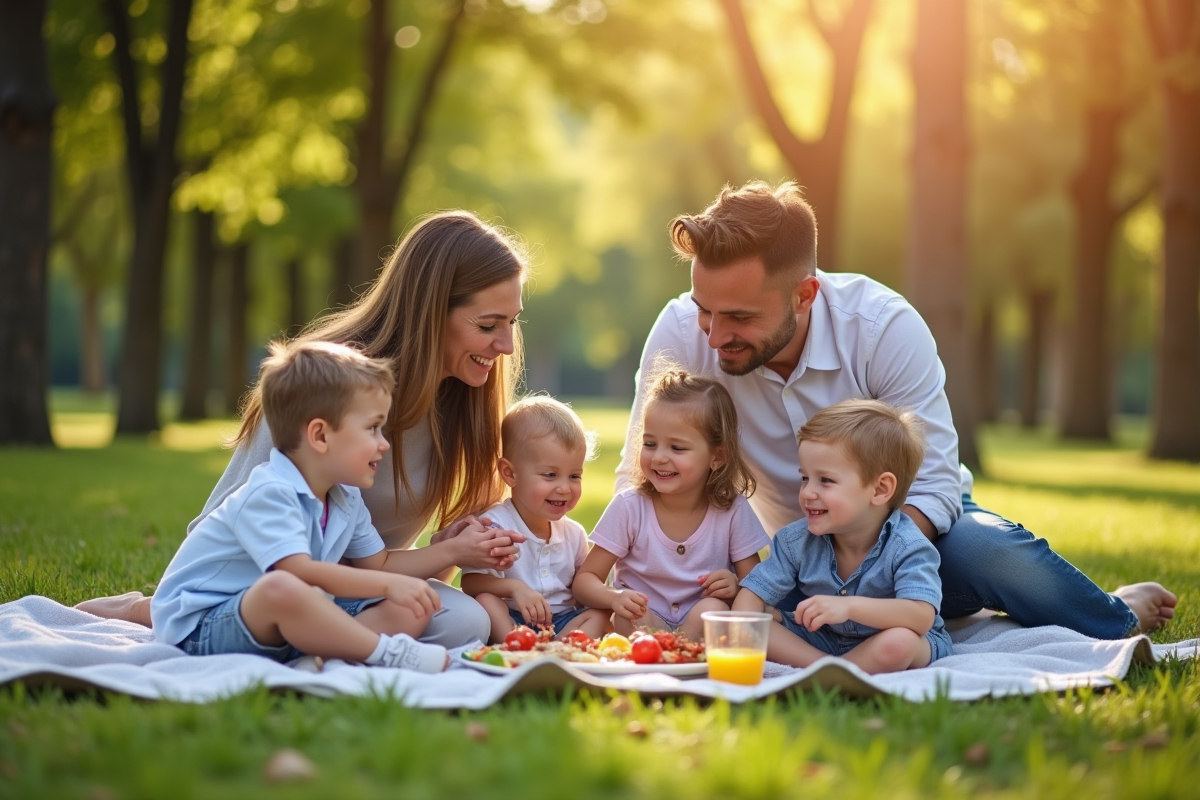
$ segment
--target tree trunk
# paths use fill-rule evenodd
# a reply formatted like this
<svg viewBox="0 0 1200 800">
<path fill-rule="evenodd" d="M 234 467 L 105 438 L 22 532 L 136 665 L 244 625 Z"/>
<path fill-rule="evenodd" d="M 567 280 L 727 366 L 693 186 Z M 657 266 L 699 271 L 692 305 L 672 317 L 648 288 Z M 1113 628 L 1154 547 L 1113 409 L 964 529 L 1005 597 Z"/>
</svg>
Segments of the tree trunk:
<svg viewBox="0 0 1200 800">
<path fill-rule="evenodd" d="M 451 52 L 459 34 L 466 2 L 459 0 L 455 5 L 438 50 L 434 55 L 421 83 L 407 128 L 400 139 L 403 153 L 397 158 L 388 158 L 387 102 L 394 92 L 390 87 L 390 63 L 394 48 L 386 0 L 373 0 L 365 28 L 367 67 L 370 82 L 367 113 L 357 132 L 357 153 L 355 187 L 358 199 L 360 224 L 349 274 L 350 289 L 356 294 L 376 277 L 388 248 L 396 243 L 391 230 L 396 206 L 412 166 Z"/>
<path fill-rule="evenodd" d="M 100 313 L 102 289 L 94 286 L 85 286 L 82 290 L 80 325 L 81 338 L 80 343 L 81 360 L 80 383 L 83 392 L 94 394 L 102 392 L 106 387 L 107 382 L 103 335 Z"/>
<path fill-rule="evenodd" d="M 974 471 L 980 466 L 975 434 L 975 402 L 974 371 L 970 362 L 970 327 L 968 323 L 968 264 L 966 235 L 967 167 L 968 146 L 965 87 L 967 24 L 967 5 L 956 1 L 919 0 L 912 62 L 915 88 L 913 169 L 906 271 L 908 297 L 930 327 L 946 372 L 946 390 L 959 438 L 959 459 Z"/>
<path fill-rule="evenodd" d="M 0 444 L 21 443 L 52 446 L 46 398 L 48 385 L 47 348 L 47 258 L 50 240 L 50 202 L 53 116 L 57 101 L 50 84 L 45 43 L 42 33 L 46 8 L 44 0 L 11 1 L 0 4 Z"/>
<path fill-rule="evenodd" d="M 1022 426 L 1029 429 L 1037 429 L 1039 422 L 1041 378 L 1044 370 L 1043 366 L 1054 303 L 1054 294 L 1045 289 L 1026 289 L 1025 296 L 1027 306 L 1028 328 L 1022 362 L 1019 401 L 1019 413 Z"/>
<path fill-rule="evenodd" d="M 1118 136 L 1124 115 L 1124 109 L 1108 106 L 1092 106 L 1085 111 L 1085 153 L 1083 165 L 1072 181 L 1070 192 L 1075 212 L 1074 249 L 1072 276 L 1072 313 L 1067 342 L 1064 395 L 1059 421 L 1061 436 L 1106 441 L 1111 440 L 1110 423 L 1112 414 L 1111 357 L 1113 345 L 1109 335 L 1109 269 L 1111 245 L 1118 216 L 1109 198 L 1118 159 Z"/>
<path fill-rule="evenodd" d="M 983 306 L 976 345 L 977 387 L 978 422 L 995 422 L 998 417 L 999 398 L 998 394 L 996 340 L 995 332 L 996 324 L 994 302 L 989 301 Z"/>
<path fill-rule="evenodd" d="M 1154 398 L 1154 429 L 1150 451 L 1152 457 L 1200 461 L 1200 310 L 1200 144 L 1200 87 L 1188 90 L 1169 82 L 1165 88 L 1165 115 L 1166 141 L 1164 151 L 1162 191 L 1162 213 L 1164 225 L 1164 239 L 1161 288 L 1161 325 L 1157 345 L 1157 363 Z"/>
<path fill-rule="evenodd" d="M 329 303 L 335 307 L 348 306 L 356 297 L 351 285 L 351 274 L 357 247 L 357 238 L 352 236 L 344 236 L 334 242 L 330 251 L 332 283 Z"/>
<path fill-rule="evenodd" d="M 243 242 L 230 249 L 228 261 L 229 293 L 227 354 L 225 392 L 225 411 L 231 414 L 238 413 L 240 402 L 249 382 L 247 364 L 248 351 L 247 328 L 247 319 L 250 300 L 248 274 L 248 262 L 249 246 Z"/>
<path fill-rule="evenodd" d="M 158 129 L 151 141 L 144 141 L 139 98 L 139 86 L 130 50 L 128 20 L 121 0 L 107 0 L 116 46 L 114 51 L 121 88 L 127 160 L 134 225 L 134 243 L 125 296 L 125 320 L 118 373 L 119 404 L 116 430 L 118 434 L 146 433 L 160 427 L 157 404 L 161 378 L 164 263 L 170 216 L 170 199 L 179 168 L 175 151 L 182 114 L 181 104 L 188 53 L 187 33 L 193 0 L 171 0 L 166 35 L 168 49 L 162 71 Z"/>
<path fill-rule="evenodd" d="M 799 139 L 783 117 L 757 57 L 739 0 L 720 0 L 729 22 L 729 29 L 751 98 L 768 131 L 797 179 L 805 188 L 806 196 L 819 220 L 818 265 L 826 271 L 836 271 L 840 221 L 840 186 L 849 113 L 863 37 L 875 0 L 853 0 L 836 29 L 825 22 L 811 2 L 806 3 L 811 21 L 828 46 L 833 57 L 833 78 L 825 130 L 819 139 L 809 142 Z"/>
<path fill-rule="evenodd" d="M 190 421 L 207 418 L 207 399 L 209 394 L 213 311 L 213 282 L 217 252 L 215 236 L 215 214 L 198 210 L 194 214 L 194 229 L 192 279 L 190 306 L 180 419 Z"/>
<path fill-rule="evenodd" d="M 307 321 L 305 313 L 305 298 L 306 294 L 302 260 L 298 257 L 294 257 L 285 264 L 285 272 L 288 295 L 288 316 L 285 327 L 289 336 L 295 336 L 303 327 Z"/>
<path fill-rule="evenodd" d="M 1194 66 L 1200 58 L 1200 7 L 1196 0 L 1168 0 L 1164 17 L 1161 2 L 1141 0 L 1148 31 L 1160 68 L 1164 99 L 1164 139 L 1161 190 L 1161 205 L 1164 228 L 1160 325 L 1157 343 L 1153 433 L 1149 453 L 1153 457 L 1200 461 L 1200 415 L 1195 412 L 1200 391 L 1200 170 L 1200 88 L 1194 80 Z"/>
</svg>

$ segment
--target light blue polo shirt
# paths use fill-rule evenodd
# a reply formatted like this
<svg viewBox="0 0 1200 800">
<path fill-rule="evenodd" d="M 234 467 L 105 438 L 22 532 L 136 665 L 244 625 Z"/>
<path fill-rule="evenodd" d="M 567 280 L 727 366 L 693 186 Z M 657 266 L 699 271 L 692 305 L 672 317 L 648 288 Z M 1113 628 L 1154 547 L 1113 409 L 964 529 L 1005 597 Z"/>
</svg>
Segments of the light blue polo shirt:
<svg viewBox="0 0 1200 800">
<path fill-rule="evenodd" d="M 246 483 L 229 495 L 216 509 L 201 519 L 180 546 L 153 595 L 151 610 L 155 638 L 174 645 L 192 633 L 204 612 L 248 588 L 278 561 L 291 555 L 306 554 L 319 561 L 335 563 L 344 558 L 366 558 L 384 550 L 383 542 L 373 525 L 358 488 L 336 485 L 328 492 L 329 513 L 324 532 L 320 523 L 324 504 L 312 492 L 296 465 L 278 449 L 272 449 L 268 462 L 253 469 Z"/>
<path fill-rule="evenodd" d="M 886 520 L 876 543 L 853 574 L 843 581 L 838 574 L 836 559 L 830 535 L 815 536 L 809 532 L 806 518 L 782 528 L 774 537 L 769 558 L 754 567 L 740 585 L 752 591 L 769 605 L 776 606 L 796 587 L 807 596 L 823 595 L 856 596 L 884 599 L 921 600 L 940 610 L 942 598 L 941 582 L 938 573 L 940 558 L 938 551 L 906 514 L 896 509 Z M 867 638 L 880 630 L 851 620 L 840 624 L 826 626 L 835 634 L 855 638 Z M 931 630 L 941 630 L 945 625 L 938 614 Z M 795 609 L 779 609 L 790 614 Z"/>
</svg>

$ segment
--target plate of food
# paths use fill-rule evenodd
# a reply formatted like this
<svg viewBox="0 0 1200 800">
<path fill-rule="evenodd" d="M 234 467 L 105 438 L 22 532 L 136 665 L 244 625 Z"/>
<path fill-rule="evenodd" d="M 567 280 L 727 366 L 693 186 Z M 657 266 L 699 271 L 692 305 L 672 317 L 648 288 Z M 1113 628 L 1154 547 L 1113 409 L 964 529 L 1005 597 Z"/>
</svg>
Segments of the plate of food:
<svg viewBox="0 0 1200 800">
<path fill-rule="evenodd" d="M 554 640 L 552 631 L 546 629 L 536 632 L 525 626 L 519 626 L 508 635 L 503 644 L 482 647 L 462 654 L 463 665 L 491 674 L 504 675 L 527 663 L 554 658 L 590 674 L 603 675 L 619 675 L 657 672 L 678 676 L 695 676 L 707 674 L 703 643 L 691 643 L 682 635 L 660 632 L 637 632 L 630 639 L 618 634 L 610 634 L 596 641 L 581 631 L 572 631 L 562 640 Z"/>
</svg>

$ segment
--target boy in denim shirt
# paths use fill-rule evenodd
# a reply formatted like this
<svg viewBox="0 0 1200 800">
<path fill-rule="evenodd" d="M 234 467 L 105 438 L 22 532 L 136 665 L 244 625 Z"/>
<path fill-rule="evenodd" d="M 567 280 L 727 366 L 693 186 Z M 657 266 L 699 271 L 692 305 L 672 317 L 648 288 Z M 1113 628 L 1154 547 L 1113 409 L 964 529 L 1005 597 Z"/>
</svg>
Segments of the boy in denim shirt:
<svg viewBox="0 0 1200 800">
<path fill-rule="evenodd" d="M 388 364 L 341 345 L 312 342 L 272 345 L 259 375 L 263 414 L 275 446 L 268 462 L 255 468 L 246 482 L 199 522 L 181 545 L 153 596 L 151 612 L 155 637 L 194 655 L 248 653 L 286 662 L 303 654 L 437 673 L 449 664 L 445 648 L 416 641 L 439 608 L 439 598 L 426 581 L 400 574 L 372 523 L 359 489 L 372 487 L 378 463 L 389 446 L 381 431 L 390 410 L 394 376 Z"/>
<path fill-rule="evenodd" d="M 773 539 L 770 557 L 749 573 L 732 607 L 737 610 L 761 611 L 782 601 L 795 588 L 807 596 L 794 610 L 780 609 L 781 621 L 773 623 L 766 657 L 775 662 L 804 667 L 827 655 L 844 657 L 870 674 L 923 667 L 951 653 L 951 643 L 938 612 L 941 603 L 940 558 L 935 547 L 900 509 L 923 459 L 924 445 L 919 420 L 910 412 L 901 412 L 875 399 L 842 401 L 815 414 L 797 433 L 802 486 L 799 499 L 806 517 L 780 530 Z"/>
</svg>

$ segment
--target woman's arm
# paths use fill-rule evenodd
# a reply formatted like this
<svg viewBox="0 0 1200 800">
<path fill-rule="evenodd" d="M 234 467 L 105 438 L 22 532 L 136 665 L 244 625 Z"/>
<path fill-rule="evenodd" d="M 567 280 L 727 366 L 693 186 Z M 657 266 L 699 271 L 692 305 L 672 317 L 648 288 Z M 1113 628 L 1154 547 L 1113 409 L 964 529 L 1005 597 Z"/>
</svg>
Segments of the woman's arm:
<svg viewBox="0 0 1200 800">
<path fill-rule="evenodd" d="M 462 527 L 456 535 L 423 547 L 407 550 L 390 550 L 369 559 L 354 560 L 355 565 L 424 579 L 437 578 L 452 572 L 458 566 L 503 570 L 513 563 L 517 550 L 516 544 L 526 539 L 518 532 L 483 527 L 482 523 L 474 521 Z"/>
<path fill-rule="evenodd" d="M 275 569 L 289 572 L 312 586 L 339 597 L 363 599 L 367 598 L 384 597 L 410 610 L 419 618 L 429 619 L 440 606 L 440 601 L 436 593 L 425 581 L 402 575 L 313 560 L 308 554 L 295 554 L 281 559 L 273 565 Z"/>
</svg>

